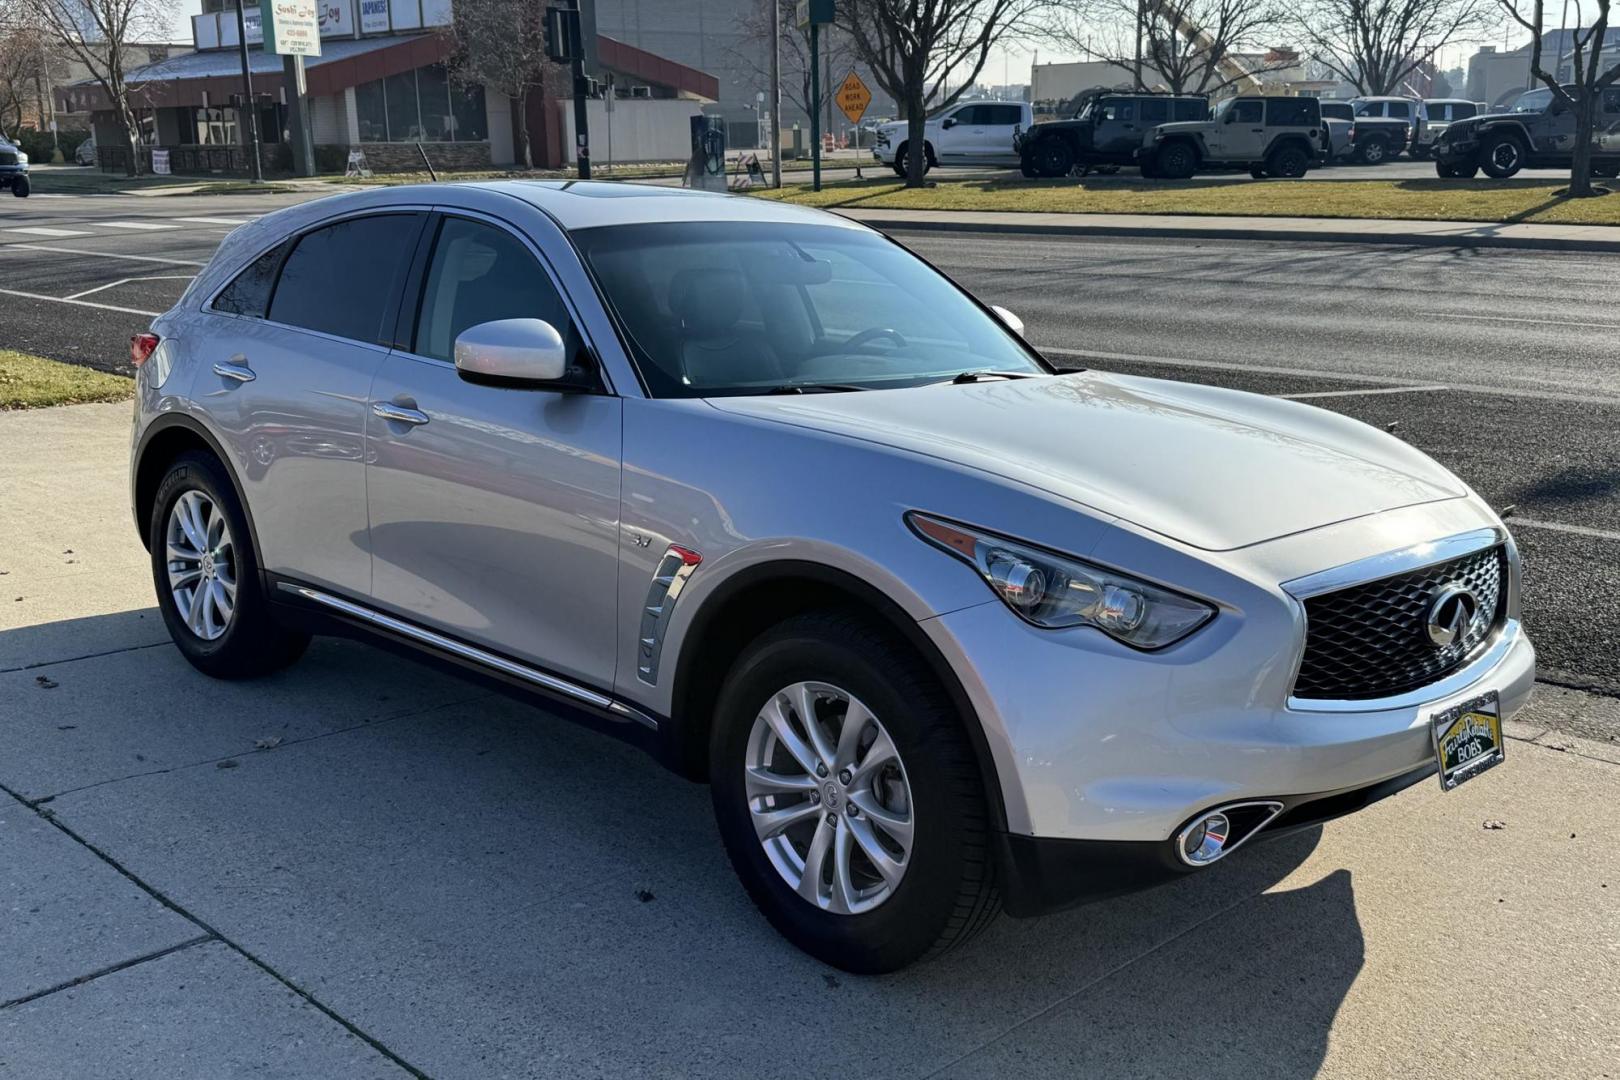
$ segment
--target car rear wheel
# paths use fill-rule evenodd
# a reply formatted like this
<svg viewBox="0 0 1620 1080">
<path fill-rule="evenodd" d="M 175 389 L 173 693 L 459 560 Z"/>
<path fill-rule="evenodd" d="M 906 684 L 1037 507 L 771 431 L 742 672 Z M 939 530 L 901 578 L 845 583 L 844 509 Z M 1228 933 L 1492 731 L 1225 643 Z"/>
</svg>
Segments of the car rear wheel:
<svg viewBox="0 0 1620 1080">
<path fill-rule="evenodd" d="M 1198 162 L 1197 152 L 1186 141 L 1175 141 L 1161 147 L 1156 151 L 1157 169 L 1163 177 L 1171 179 L 1188 179 L 1195 173 Z"/>
<path fill-rule="evenodd" d="M 1607 164 L 1592 164 L 1590 173 L 1594 176 L 1607 179 L 1612 179 L 1620 177 L 1620 163 L 1611 163 Z"/>
<path fill-rule="evenodd" d="M 274 620 L 261 586 L 248 525 L 233 488 L 216 459 L 204 453 L 186 453 L 175 460 L 159 486 L 147 529 L 159 609 L 174 642 L 189 663 L 205 673 L 218 678 L 243 678 L 265 674 L 290 664 L 304 651 L 310 637 L 281 627 Z"/>
<path fill-rule="evenodd" d="M 1380 138 L 1370 138 L 1357 144 L 1356 159 L 1364 164 L 1371 165 L 1382 164 L 1389 156 L 1389 150 L 1387 142 Z"/>
<path fill-rule="evenodd" d="M 1307 174 L 1311 159 L 1303 148 L 1293 145 L 1285 145 L 1273 151 L 1266 162 L 1265 171 L 1274 177 L 1295 179 L 1302 178 Z"/>
<path fill-rule="evenodd" d="M 1266 168 L 1260 164 L 1250 165 L 1249 174 L 1253 179 L 1264 179 L 1267 175 Z"/>
<path fill-rule="evenodd" d="M 1507 179 L 1517 174 L 1524 166 L 1526 155 L 1523 143 L 1514 135 L 1507 133 L 1499 133 L 1486 138 L 1480 151 L 1479 164 L 1487 176 L 1496 179 Z"/>
<path fill-rule="evenodd" d="M 767 920 L 793 944 L 834 967 L 858 973 L 890 972 L 964 942 L 992 921 L 1000 906 L 990 854 L 985 791 L 958 712 L 926 666 L 905 645 L 854 612 L 821 612 L 792 617 L 764 635 L 740 655 L 721 690 L 711 742 L 710 779 L 719 829 L 738 877 Z"/>
<path fill-rule="evenodd" d="M 1033 163 L 1036 173 L 1042 178 L 1056 178 L 1067 176 L 1074 165 L 1075 159 L 1073 150 L 1063 138 L 1049 136 L 1038 141 L 1032 149 Z"/>
</svg>

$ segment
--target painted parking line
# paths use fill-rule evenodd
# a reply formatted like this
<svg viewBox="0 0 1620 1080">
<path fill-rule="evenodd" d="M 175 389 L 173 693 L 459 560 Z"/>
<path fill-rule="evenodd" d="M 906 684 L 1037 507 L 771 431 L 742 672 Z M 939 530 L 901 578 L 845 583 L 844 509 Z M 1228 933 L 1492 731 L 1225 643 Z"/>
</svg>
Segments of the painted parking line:
<svg viewBox="0 0 1620 1080">
<path fill-rule="evenodd" d="M 1306 392 L 1302 393 L 1270 395 L 1292 400 L 1302 400 L 1359 396 L 1384 395 L 1425 392 L 1446 391 L 1449 387 L 1441 385 L 1416 385 L 1347 390 Z"/>
<path fill-rule="evenodd" d="M 168 258 L 105 252 L 28 243 L 0 244 L 0 253 L 19 251 L 87 256 L 102 259 L 112 259 L 177 266 L 195 266 L 200 267 L 206 265 L 205 261 Z"/>
<path fill-rule="evenodd" d="M 123 285 L 138 282 L 170 280 L 190 281 L 194 275 L 148 275 L 119 279 L 109 283 L 66 296 L 64 300 L 77 300 L 90 295 Z"/>
<path fill-rule="evenodd" d="M 83 300 L 59 297 L 7 289 L 0 289 L 0 295 L 71 305 L 155 318 L 162 313 Z"/>
<path fill-rule="evenodd" d="M 1526 528 L 1547 530 L 1611 541 L 1620 541 L 1620 532 L 1566 523 L 1544 521 L 1515 515 L 1506 520 L 1510 529 Z"/>
<path fill-rule="evenodd" d="M 228 226 L 238 226 L 252 222 L 255 218 L 224 218 L 202 217 L 176 217 L 173 221 L 194 224 Z"/>
<path fill-rule="evenodd" d="M 100 221 L 95 224 L 106 227 L 143 231 L 168 230 L 179 228 L 179 226 L 166 223 L 127 221 Z"/>
<path fill-rule="evenodd" d="M 5 230 L 9 233 L 58 238 L 76 237 L 92 235 L 88 231 L 37 226 L 35 227 L 13 227 Z"/>
</svg>

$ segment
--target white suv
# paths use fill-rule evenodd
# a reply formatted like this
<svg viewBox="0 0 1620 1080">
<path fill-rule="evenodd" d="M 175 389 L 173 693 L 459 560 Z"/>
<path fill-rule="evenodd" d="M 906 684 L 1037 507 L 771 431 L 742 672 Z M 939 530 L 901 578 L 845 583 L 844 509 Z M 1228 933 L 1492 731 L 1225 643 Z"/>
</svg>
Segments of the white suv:
<svg viewBox="0 0 1620 1080">
<path fill-rule="evenodd" d="M 1018 167 L 1021 158 L 1013 146 L 1015 134 L 1029 129 L 1033 122 L 1031 106 L 1024 102 L 994 102 L 976 101 L 958 103 L 941 111 L 927 120 L 925 127 L 925 171 L 935 166 L 973 166 Z M 909 134 L 907 121 L 897 121 L 879 127 L 873 157 L 899 174 L 905 176 Z"/>
</svg>

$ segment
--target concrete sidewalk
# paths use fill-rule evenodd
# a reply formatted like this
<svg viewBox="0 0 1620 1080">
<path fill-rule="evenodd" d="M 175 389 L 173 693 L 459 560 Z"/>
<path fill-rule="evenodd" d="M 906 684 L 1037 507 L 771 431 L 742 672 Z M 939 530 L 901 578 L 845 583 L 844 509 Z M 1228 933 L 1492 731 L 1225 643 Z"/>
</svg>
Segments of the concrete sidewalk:
<svg viewBox="0 0 1620 1080">
<path fill-rule="evenodd" d="M 221 1077 L 772 1077 L 803 1071 L 842 1077 L 1600 1077 L 1620 1062 L 1620 746 L 1569 736 L 1573 721 L 1620 709 L 1614 700 L 1544 687 L 1513 731 L 1506 764 L 1449 795 L 1427 782 L 1348 820 L 1252 849 L 1205 873 L 1148 893 L 1028 923 L 1003 920 L 962 952 L 885 979 L 859 979 L 827 969 L 787 946 L 754 911 L 726 865 L 702 789 L 673 778 L 630 748 L 354 642 L 318 641 L 293 669 L 254 683 L 223 684 L 194 673 L 167 642 L 153 606 L 148 562 L 125 507 L 128 404 L 0 414 L 0 944 L 0 1077 L 22 1080 Z"/>
<path fill-rule="evenodd" d="M 1098 214 L 893 210 L 838 208 L 834 212 L 881 230 L 927 229 L 1085 236 L 1159 236 L 1167 238 L 1397 244 L 1414 246 L 1489 247 L 1620 253 L 1620 227 L 1587 225 L 1519 224 L 1414 220 L 1170 215 Z"/>
</svg>

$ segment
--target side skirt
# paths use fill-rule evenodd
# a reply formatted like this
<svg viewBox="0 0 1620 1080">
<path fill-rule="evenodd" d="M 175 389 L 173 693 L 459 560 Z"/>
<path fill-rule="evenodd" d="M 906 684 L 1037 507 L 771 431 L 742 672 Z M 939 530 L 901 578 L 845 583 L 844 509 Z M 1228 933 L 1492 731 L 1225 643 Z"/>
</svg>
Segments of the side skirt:
<svg viewBox="0 0 1620 1080">
<path fill-rule="evenodd" d="M 638 746 L 669 766 L 660 729 L 667 726 L 660 718 L 596 688 L 580 684 L 515 659 L 466 642 L 313 585 L 265 573 L 265 590 L 279 622 L 313 634 L 351 638 L 374 644 L 395 653 L 467 677 L 515 699 L 544 706 L 548 711 Z"/>
</svg>

